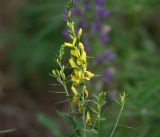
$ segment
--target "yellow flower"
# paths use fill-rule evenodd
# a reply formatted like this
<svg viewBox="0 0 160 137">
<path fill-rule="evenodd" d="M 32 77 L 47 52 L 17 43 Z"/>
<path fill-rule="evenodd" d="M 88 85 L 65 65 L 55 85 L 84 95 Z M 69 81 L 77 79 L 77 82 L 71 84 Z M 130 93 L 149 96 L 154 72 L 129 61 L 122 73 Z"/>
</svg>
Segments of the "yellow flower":
<svg viewBox="0 0 160 137">
<path fill-rule="evenodd" d="M 74 50 L 71 50 L 71 55 L 72 55 L 78 58 L 80 55 L 80 53 L 77 47 L 76 46 Z"/>
<path fill-rule="evenodd" d="M 87 58 L 85 50 L 84 52 L 83 50 L 82 55 L 81 57 L 84 62 L 86 62 Z"/>
<path fill-rule="evenodd" d="M 94 77 L 94 74 L 92 72 L 88 71 L 86 71 L 86 74 L 88 78 L 90 78 Z"/>
<path fill-rule="evenodd" d="M 78 102 L 78 97 L 74 96 L 73 95 L 72 101 L 72 105 L 76 105 Z"/>
<path fill-rule="evenodd" d="M 83 107 L 80 103 L 79 101 L 78 106 L 78 110 L 81 114 L 83 111 Z"/>
<path fill-rule="evenodd" d="M 82 29 L 80 28 L 78 32 L 78 38 L 79 40 L 82 34 Z"/>
<path fill-rule="evenodd" d="M 79 78 L 78 80 L 74 75 L 71 75 L 71 79 L 73 83 L 72 85 L 75 86 L 77 86 L 80 82 Z"/>
<path fill-rule="evenodd" d="M 69 62 L 72 68 L 77 68 L 77 66 L 72 57 L 71 59 L 70 57 Z"/>
<path fill-rule="evenodd" d="M 84 92 L 86 97 L 88 97 L 88 92 L 86 88 L 85 87 Z"/>
<path fill-rule="evenodd" d="M 83 43 L 79 42 L 79 48 L 82 50 L 80 51 L 84 51 L 84 48 Z"/>
<path fill-rule="evenodd" d="M 77 63 L 79 66 L 83 64 L 83 62 L 79 59 L 77 59 Z"/>
<path fill-rule="evenodd" d="M 65 42 L 64 45 L 71 48 L 74 48 L 77 40 L 78 39 L 74 38 L 72 43 Z"/>
<path fill-rule="evenodd" d="M 69 43 L 65 42 L 64 45 L 68 47 L 73 48 L 75 46 L 71 43 Z"/>
<path fill-rule="evenodd" d="M 72 86 L 71 89 L 74 95 L 74 96 L 78 96 L 79 94 L 77 90 L 76 90 L 74 86 Z"/>
<path fill-rule="evenodd" d="M 83 71 L 86 72 L 87 68 L 87 64 L 83 64 L 82 67 Z"/>
<path fill-rule="evenodd" d="M 87 124 L 91 124 L 91 118 L 89 112 L 87 112 L 86 118 L 86 122 Z"/>
</svg>

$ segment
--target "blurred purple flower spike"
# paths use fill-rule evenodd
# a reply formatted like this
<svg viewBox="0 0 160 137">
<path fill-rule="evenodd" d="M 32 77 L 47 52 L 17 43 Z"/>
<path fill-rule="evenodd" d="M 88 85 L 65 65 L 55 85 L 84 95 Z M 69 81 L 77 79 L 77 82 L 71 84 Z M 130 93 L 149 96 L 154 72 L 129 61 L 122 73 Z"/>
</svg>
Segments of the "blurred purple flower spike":
<svg viewBox="0 0 160 137">
<path fill-rule="evenodd" d="M 82 9 L 78 8 L 75 8 L 77 9 L 73 9 L 75 10 L 73 11 L 76 16 L 82 16 L 83 14 L 83 13 Z"/>
<path fill-rule="evenodd" d="M 115 72 L 116 71 L 112 68 L 108 68 L 110 69 L 106 69 L 103 75 L 105 82 L 110 83 L 112 80 L 113 76 Z"/>
<path fill-rule="evenodd" d="M 107 44 L 109 42 L 109 38 L 107 33 L 104 33 L 100 34 L 100 40 L 103 44 Z"/>
<path fill-rule="evenodd" d="M 85 1 L 85 9 L 88 10 L 91 8 L 91 4 L 90 1 Z"/>
<path fill-rule="evenodd" d="M 64 22 L 65 21 L 67 21 L 68 15 L 68 11 L 69 10 L 65 9 L 63 15 Z"/>
<path fill-rule="evenodd" d="M 100 31 L 100 30 L 102 26 L 101 22 L 97 19 L 93 21 L 92 26 L 92 31 L 93 33 L 99 31 Z"/>
<path fill-rule="evenodd" d="M 103 58 L 105 60 L 107 60 L 111 62 L 115 60 L 116 56 L 114 52 L 110 50 L 108 50 L 104 53 Z"/>
<path fill-rule="evenodd" d="M 74 3 L 77 4 L 79 0 L 74 0 Z"/>
<path fill-rule="evenodd" d="M 69 38 L 69 35 L 67 29 L 64 29 L 63 34 L 64 37 Z"/>
<path fill-rule="evenodd" d="M 105 18 L 109 16 L 110 15 L 110 11 L 101 6 L 96 6 L 96 14 L 97 16 Z"/>
<path fill-rule="evenodd" d="M 111 50 L 107 50 L 105 53 L 99 56 L 98 55 L 96 59 L 98 64 L 100 64 L 107 60 L 107 61 L 112 62 L 116 59 L 116 54 Z"/>
<path fill-rule="evenodd" d="M 88 26 L 86 21 L 82 21 L 80 24 L 80 25 L 84 31 L 85 30 L 86 30 Z"/>
<path fill-rule="evenodd" d="M 96 0 L 96 4 L 99 5 L 103 6 L 104 5 L 104 1 L 106 0 Z"/>
</svg>

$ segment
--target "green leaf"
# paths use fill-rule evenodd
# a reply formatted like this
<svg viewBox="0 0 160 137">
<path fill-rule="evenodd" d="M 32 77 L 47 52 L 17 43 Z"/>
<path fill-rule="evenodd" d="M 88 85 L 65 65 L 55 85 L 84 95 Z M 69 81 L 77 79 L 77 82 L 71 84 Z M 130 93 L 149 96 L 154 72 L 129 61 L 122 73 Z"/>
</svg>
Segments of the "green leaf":
<svg viewBox="0 0 160 137">
<path fill-rule="evenodd" d="M 61 131 L 58 125 L 56 124 L 58 123 L 56 123 L 49 117 L 44 114 L 40 113 L 37 115 L 37 117 L 38 121 L 52 132 L 53 135 L 57 137 L 61 137 Z"/>
<path fill-rule="evenodd" d="M 75 125 L 77 125 L 75 121 L 72 116 L 66 113 L 62 112 L 60 112 L 58 111 L 57 113 L 59 117 L 63 119 L 63 120 L 69 124 L 70 124 L 75 130 L 77 126 Z"/>
</svg>

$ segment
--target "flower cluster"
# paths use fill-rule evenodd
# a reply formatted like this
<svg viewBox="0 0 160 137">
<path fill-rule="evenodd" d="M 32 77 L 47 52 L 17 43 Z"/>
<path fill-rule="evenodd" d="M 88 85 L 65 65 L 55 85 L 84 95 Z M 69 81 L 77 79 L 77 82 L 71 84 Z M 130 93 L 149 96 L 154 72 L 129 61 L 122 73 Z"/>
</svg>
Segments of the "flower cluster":
<svg viewBox="0 0 160 137">
<path fill-rule="evenodd" d="M 71 75 L 71 81 L 72 83 L 71 90 L 73 93 L 72 104 L 74 105 L 78 105 L 79 111 L 81 113 L 82 113 L 84 108 L 85 108 L 84 100 L 84 96 L 86 99 L 88 96 L 88 92 L 86 88 L 85 81 L 89 81 L 94 75 L 93 73 L 87 70 L 87 56 L 84 47 L 83 43 L 81 41 L 82 32 L 82 28 L 80 28 L 77 35 L 76 34 L 75 29 L 74 22 L 70 22 L 70 12 L 68 15 L 67 27 L 70 35 L 71 40 L 72 38 L 72 42 L 65 42 L 64 45 L 65 46 L 69 48 L 70 48 L 70 54 L 71 56 L 69 60 L 70 65 L 73 71 L 73 72 Z M 86 117 L 86 123 L 90 123 L 91 121 L 90 115 L 88 111 Z M 82 89 L 80 93 L 78 90 L 79 87 L 82 87 L 79 89 Z"/>
</svg>

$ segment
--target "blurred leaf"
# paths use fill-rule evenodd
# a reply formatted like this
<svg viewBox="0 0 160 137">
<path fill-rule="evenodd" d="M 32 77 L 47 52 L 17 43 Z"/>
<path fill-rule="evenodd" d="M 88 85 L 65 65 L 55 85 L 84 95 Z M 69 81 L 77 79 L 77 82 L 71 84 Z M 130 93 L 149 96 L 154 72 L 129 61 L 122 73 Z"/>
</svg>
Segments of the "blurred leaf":
<svg viewBox="0 0 160 137">
<path fill-rule="evenodd" d="M 37 117 L 38 121 L 52 132 L 52 134 L 56 136 L 57 137 L 61 137 L 62 134 L 61 133 L 60 126 L 59 128 L 58 123 L 55 123 L 51 118 L 44 114 L 40 113 L 37 115 Z"/>
<path fill-rule="evenodd" d="M 60 112 L 58 111 L 57 113 L 60 118 L 61 118 L 75 129 L 76 129 L 77 126 L 75 125 L 77 125 L 74 119 L 73 118 L 73 117 L 66 113 L 62 112 Z"/>
</svg>

